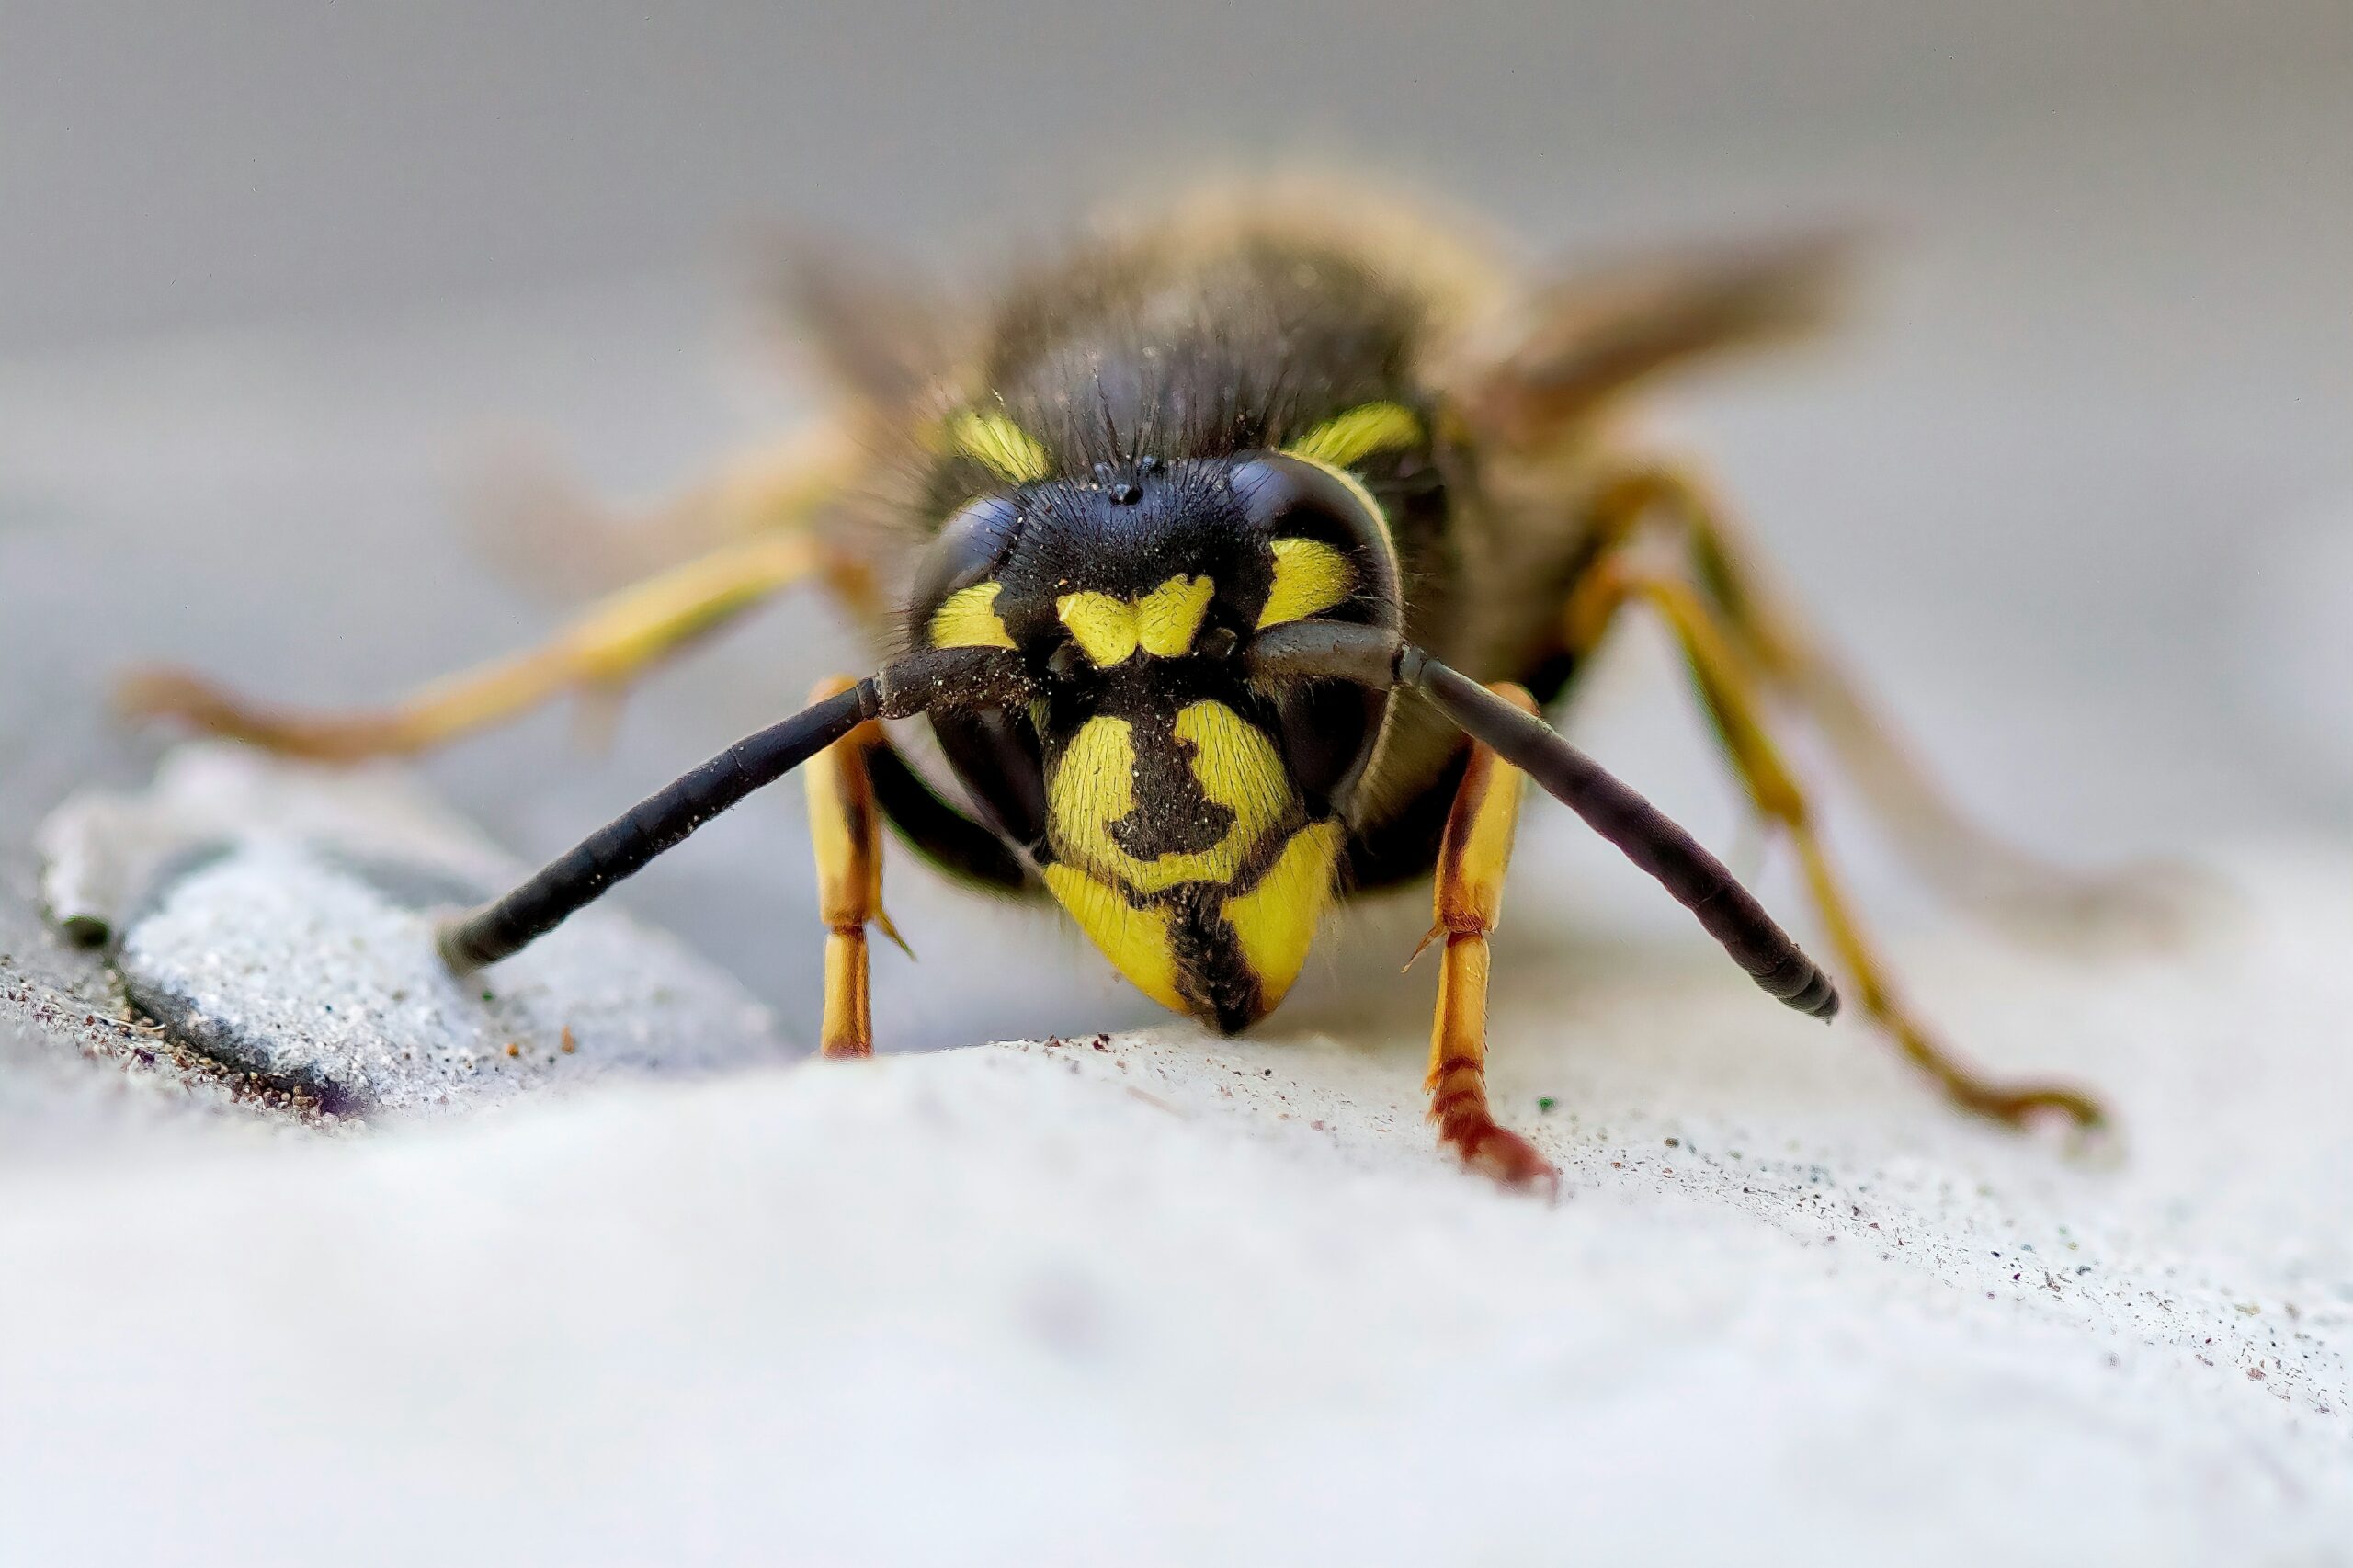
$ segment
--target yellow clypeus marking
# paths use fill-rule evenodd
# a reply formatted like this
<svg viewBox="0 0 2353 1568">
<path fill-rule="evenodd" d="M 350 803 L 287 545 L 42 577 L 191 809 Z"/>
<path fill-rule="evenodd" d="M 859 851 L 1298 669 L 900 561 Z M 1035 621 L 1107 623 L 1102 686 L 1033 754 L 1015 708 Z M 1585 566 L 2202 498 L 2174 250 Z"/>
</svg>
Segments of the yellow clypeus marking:
<svg viewBox="0 0 2353 1568">
<path fill-rule="evenodd" d="M 1211 577 L 1177 575 L 1132 603 L 1100 592 L 1082 591 L 1059 597 L 1055 611 L 1083 652 L 1098 668 L 1112 668 L 1141 650 L 1153 656 L 1177 657 L 1189 652 L 1215 591 Z"/>
<path fill-rule="evenodd" d="M 1108 875 L 1139 892 L 1154 893 L 1186 882 L 1228 883 L 1234 880 L 1250 850 L 1280 821 L 1291 804 L 1291 790 L 1279 754 L 1264 734 L 1222 703 L 1205 700 L 1188 705 L 1175 720 L 1174 734 L 1193 750 L 1189 762 L 1204 796 L 1232 812 L 1233 823 L 1219 843 L 1203 851 L 1164 854 L 1147 861 L 1126 851 L 1113 837 L 1109 829 L 1134 811 L 1134 751 L 1131 727 L 1126 720 L 1099 715 L 1084 723 L 1067 744 L 1050 781 L 1049 802 L 1058 853 Z"/>
<path fill-rule="evenodd" d="M 1266 734 L 1222 702 L 1201 699 L 1179 711 L 1172 729 L 1176 739 L 1193 748 L 1189 765 L 1205 797 L 1233 812 L 1233 825 L 1220 844 L 1196 857 L 1162 857 L 1154 865 L 1173 859 L 1197 859 L 1205 863 L 1205 874 L 1177 880 L 1229 881 L 1236 875 L 1246 854 L 1284 817 L 1292 801 L 1292 788 L 1279 754 Z"/>
<path fill-rule="evenodd" d="M 928 626 L 932 645 L 940 648 L 974 647 L 1017 647 L 995 606 L 1003 587 L 1000 582 L 984 582 L 970 585 L 949 596 L 934 614 Z"/>
<path fill-rule="evenodd" d="M 1138 642 L 1145 653 L 1159 657 L 1179 657 L 1189 652 L 1215 591 L 1213 581 L 1208 576 L 1174 576 L 1136 602 L 1135 609 Z"/>
<path fill-rule="evenodd" d="M 1040 442 L 999 411 L 966 410 L 949 417 L 945 431 L 953 448 L 984 466 L 1008 484 L 1031 484 L 1048 478 L 1051 471 L 1047 452 Z"/>
<path fill-rule="evenodd" d="M 1262 1010 L 1270 1011 L 1281 1001 L 1301 971 L 1331 890 L 1343 835 L 1339 824 L 1327 822 L 1307 825 L 1292 835 L 1279 856 L 1250 892 L 1224 902 L 1222 914 L 1235 934 L 1245 962 L 1258 982 Z"/>
<path fill-rule="evenodd" d="M 1324 541 L 1291 537 L 1269 541 L 1274 562 L 1270 590 L 1256 622 L 1259 630 L 1315 616 L 1347 598 L 1354 590 L 1354 572 L 1344 553 Z"/>
<path fill-rule="evenodd" d="M 1052 893 L 1102 952 L 1137 988 L 1175 1012 L 1191 1011 L 1176 986 L 1177 969 L 1169 928 L 1170 912 L 1164 908 L 1135 909 L 1119 890 L 1071 866 L 1057 863 L 1044 868 L 1043 877 Z"/>
<path fill-rule="evenodd" d="M 1424 439 L 1424 426 L 1418 415 L 1400 403 L 1382 401 L 1358 405 L 1318 425 L 1283 450 L 1289 455 L 1336 468 L 1347 468 L 1375 453 L 1415 447 Z"/>
<path fill-rule="evenodd" d="M 1110 836 L 1109 827 L 1132 812 L 1134 801 L 1134 755 L 1131 725 L 1127 720 L 1098 715 L 1085 722 L 1072 736 L 1051 773 L 1049 784 L 1049 806 L 1057 852 L 1064 858 L 1104 869 L 1118 865 L 1126 856 Z"/>
</svg>

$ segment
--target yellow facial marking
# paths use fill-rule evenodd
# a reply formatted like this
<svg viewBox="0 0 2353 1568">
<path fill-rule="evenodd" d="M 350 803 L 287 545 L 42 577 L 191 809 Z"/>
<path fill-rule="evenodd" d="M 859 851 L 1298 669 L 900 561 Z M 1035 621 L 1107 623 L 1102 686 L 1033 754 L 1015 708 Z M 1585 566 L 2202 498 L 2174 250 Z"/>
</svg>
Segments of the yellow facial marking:
<svg viewBox="0 0 2353 1568">
<path fill-rule="evenodd" d="M 1288 992 L 1302 969 L 1333 884 L 1334 872 L 1343 836 L 1339 824 L 1325 822 L 1312 824 L 1292 835 L 1279 856 L 1250 892 L 1224 902 L 1222 914 L 1234 931 L 1245 960 L 1259 983 L 1262 1006 L 1270 1011 Z"/>
<path fill-rule="evenodd" d="M 1288 455 L 1344 470 L 1377 452 L 1417 446 L 1425 437 L 1421 419 L 1411 410 L 1394 402 L 1374 402 L 1350 409 L 1311 429 L 1305 436 L 1284 449 Z"/>
<path fill-rule="evenodd" d="M 1176 1012 L 1190 1011 L 1176 984 L 1177 971 L 1169 930 L 1169 912 L 1162 908 L 1135 909 L 1119 890 L 1072 867 L 1058 863 L 1044 868 L 1043 876 L 1051 892 L 1120 972 L 1146 994 Z"/>
<path fill-rule="evenodd" d="M 1008 485 L 1036 483 L 1050 475 L 1049 458 L 1042 445 L 1001 412 L 967 410 L 949 417 L 945 431 L 954 449 L 979 462 Z"/>
<path fill-rule="evenodd" d="M 1136 602 L 1135 612 L 1138 642 L 1147 654 L 1161 657 L 1178 657 L 1189 652 L 1215 591 L 1212 580 L 1206 576 L 1174 576 Z"/>
<path fill-rule="evenodd" d="M 949 596 L 935 613 L 928 627 L 932 645 L 940 648 L 974 647 L 1017 647 L 995 606 L 1004 585 L 996 582 L 984 582 L 970 585 Z"/>
<path fill-rule="evenodd" d="M 1174 735 L 1191 748 L 1189 763 L 1205 798 L 1232 812 L 1232 824 L 1219 843 L 1205 850 L 1139 858 L 1120 846 L 1109 830 L 1135 810 L 1133 732 L 1126 720 L 1098 715 L 1084 723 L 1067 744 L 1049 783 L 1049 805 L 1058 853 L 1143 894 L 1155 893 L 1185 882 L 1230 882 L 1238 874 L 1250 850 L 1279 822 L 1290 804 L 1290 789 L 1279 755 L 1266 736 L 1222 703 L 1205 700 L 1187 706 L 1174 722 Z"/>
<path fill-rule="evenodd" d="M 1125 601 L 1099 593 L 1089 591 L 1061 596 L 1056 602 L 1056 613 L 1085 653 L 1099 668 L 1115 666 L 1132 655 L 1138 645 L 1138 628 L 1134 608 Z"/>
<path fill-rule="evenodd" d="M 1091 590 L 1064 595 L 1056 600 L 1056 613 L 1081 649 L 1097 667 L 1108 668 L 1124 662 L 1140 649 L 1152 656 L 1176 657 L 1189 652 L 1214 593 L 1214 583 L 1206 576 L 1176 576 L 1132 603 Z"/>
<path fill-rule="evenodd" d="M 1354 590 L 1354 572 L 1343 552 L 1322 541 L 1299 538 L 1270 540 L 1275 563 L 1268 597 L 1256 622 L 1260 629 L 1313 617 L 1347 599 Z"/>
</svg>

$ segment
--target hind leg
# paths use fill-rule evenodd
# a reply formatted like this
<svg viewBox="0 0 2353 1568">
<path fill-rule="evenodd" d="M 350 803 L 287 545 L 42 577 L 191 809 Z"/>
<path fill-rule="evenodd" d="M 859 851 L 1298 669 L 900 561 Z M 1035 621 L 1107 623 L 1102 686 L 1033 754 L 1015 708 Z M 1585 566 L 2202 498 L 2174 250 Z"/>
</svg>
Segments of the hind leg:
<svg viewBox="0 0 2353 1568">
<path fill-rule="evenodd" d="M 655 661 L 731 621 L 788 585 L 826 568 L 819 546 L 805 535 L 779 534 L 744 540 L 617 595 L 593 607 L 550 642 L 438 681 L 384 709 L 347 713 L 301 713 L 249 702 L 189 672 L 171 668 L 136 672 L 125 680 L 118 699 L 124 710 L 134 717 L 169 719 L 278 754 L 335 763 L 423 752 L 522 713 L 565 693 L 613 693 Z"/>
<path fill-rule="evenodd" d="M 1826 651 L 1710 489 L 1688 468 L 1656 460 L 1630 466 L 1604 489 L 1598 507 L 1608 537 L 1630 547 L 1648 524 L 1671 529 L 1689 587 L 1703 596 L 1721 641 L 1739 657 L 1763 696 L 1781 699 L 1815 725 L 1870 809 L 1915 870 L 1958 902 L 1999 915 L 2071 917 L 2102 913 L 2132 897 L 2131 882 L 2063 869 L 1984 830 L 1956 805 L 1844 666 Z"/>
<path fill-rule="evenodd" d="M 1569 643 L 1580 649 L 1595 646 L 1626 604 L 1641 602 L 1660 615 L 1679 646 L 1723 747 L 1759 813 L 1787 832 L 1797 849 L 1811 897 L 1868 1015 L 1886 1031 L 1907 1059 L 1936 1081 L 1949 1099 L 1964 1109 L 2015 1126 L 2047 1112 L 2088 1128 L 2105 1120 L 2100 1108 L 2085 1094 L 2067 1085 L 2001 1083 L 1984 1076 L 1954 1056 L 1903 1001 L 1825 846 L 1805 792 L 1793 776 L 1765 722 L 1759 673 L 1742 639 L 1689 581 L 1649 570 L 1622 551 L 1605 556 L 1578 585 L 1568 611 Z"/>
</svg>

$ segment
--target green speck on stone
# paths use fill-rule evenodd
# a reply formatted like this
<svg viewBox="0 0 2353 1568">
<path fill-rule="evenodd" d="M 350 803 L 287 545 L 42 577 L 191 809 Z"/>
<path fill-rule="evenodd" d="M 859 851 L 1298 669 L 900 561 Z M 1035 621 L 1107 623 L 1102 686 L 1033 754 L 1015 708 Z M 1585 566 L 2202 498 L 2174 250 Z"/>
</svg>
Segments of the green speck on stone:
<svg viewBox="0 0 2353 1568">
<path fill-rule="evenodd" d="M 494 993 L 489 990 L 482 992 L 482 1001 L 486 1004 L 493 1003 L 495 999 Z"/>
<path fill-rule="evenodd" d="M 1540 1096 L 1537 1103 L 1540 1112 L 1550 1113 L 1555 1107 L 1557 1102 L 1554 1096 Z"/>
</svg>

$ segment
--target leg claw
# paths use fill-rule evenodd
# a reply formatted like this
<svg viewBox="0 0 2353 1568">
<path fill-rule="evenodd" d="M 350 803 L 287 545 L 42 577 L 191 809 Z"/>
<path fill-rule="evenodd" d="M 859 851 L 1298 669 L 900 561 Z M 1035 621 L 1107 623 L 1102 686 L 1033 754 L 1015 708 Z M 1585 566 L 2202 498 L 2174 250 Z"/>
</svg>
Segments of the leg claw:
<svg viewBox="0 0 2353 1568">
<path fill-rule="evenodd" d="M 1523 1137 L 1486 1119 L 1449 1119 L 1441 1131 L 1441 1142 L 1456 1150 L 1468 1168 L 1483 1173 L 1508 1188 L 1537 1190 L 1549 1199 L 1558 1199 L 1561 1177 L 1557 1169 Z"/>
</svg>

